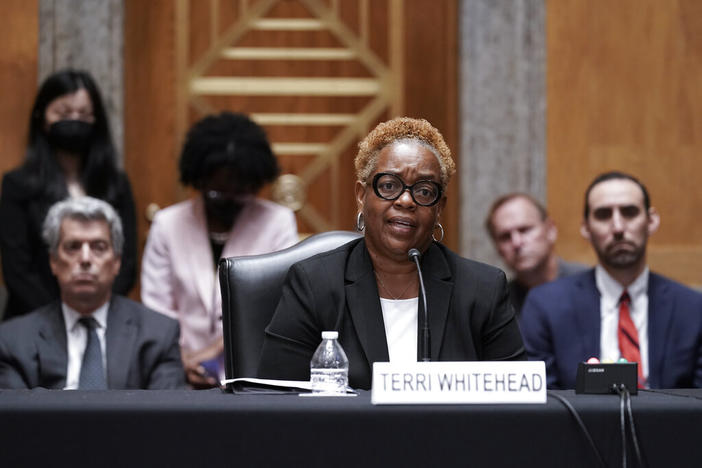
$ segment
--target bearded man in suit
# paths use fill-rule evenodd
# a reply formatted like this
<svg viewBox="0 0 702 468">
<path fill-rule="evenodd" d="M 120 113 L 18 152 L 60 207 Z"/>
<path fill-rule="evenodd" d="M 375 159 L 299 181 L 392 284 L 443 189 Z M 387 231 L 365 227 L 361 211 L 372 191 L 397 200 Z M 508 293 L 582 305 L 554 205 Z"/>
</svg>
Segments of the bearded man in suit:
<svg viewBox="0 0 702 468">
<path fill-rule="evenodd" d="M 126 298 L 112 294 L 112 285 L 119 271 L 124 240 L 120 218 L 108 203 L 89 197 L 77 197 L 56 203 L 49 211 L 43 225 L 43 236 L 49 248 L 51 272 L 56 276 L 60 289 L 60 300 L 0 325 L 0 388 L 100 389 L 156 389 L 185 387 L 185 379 L 179 349 L 179 327 L 177 322 Z"/>
<path fill-rule="evenodd" d="M 532 289 L 527 296 L 522 312 L 521 330 L 530 359 L 545 361 L 549 388 L 574 388 L 578 363 L 594 356 L 604 361 L 616 361 L 621 358 L 638 362 L 639 388 L 665 388 L 702 387 L 702 294 L 667 278 L 649 271 L 646 258 L 647 239 L 659 228 L 660 216 L 651 205 L 647 188 L 633 176 L 620 172 L 609 172 L 596 177 L 586 191 L 581 233 L 592 245 L 598 258 L 598 265 L 593 269 Z"/>
</svg>

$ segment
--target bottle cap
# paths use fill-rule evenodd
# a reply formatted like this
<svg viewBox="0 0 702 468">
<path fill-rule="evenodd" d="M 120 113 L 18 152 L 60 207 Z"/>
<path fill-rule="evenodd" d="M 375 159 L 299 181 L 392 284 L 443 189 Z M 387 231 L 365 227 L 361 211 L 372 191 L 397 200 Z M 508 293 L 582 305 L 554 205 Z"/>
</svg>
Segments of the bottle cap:
<svg viewBox="0 0 702 468">
<path fill-rule="evenodd" d="M 336 331 L 323 331 L 322 334 L 322 339 L 338 339 L 338 332 Z"/>
</svg>

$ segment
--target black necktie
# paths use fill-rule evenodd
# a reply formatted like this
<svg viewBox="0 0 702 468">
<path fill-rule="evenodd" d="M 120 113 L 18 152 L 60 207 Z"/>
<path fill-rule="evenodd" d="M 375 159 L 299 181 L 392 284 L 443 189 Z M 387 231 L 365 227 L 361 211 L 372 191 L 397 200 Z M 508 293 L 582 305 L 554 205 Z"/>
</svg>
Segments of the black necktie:
<svg viewBox="0 0 702 468">
<path fill-rule="evenodd" d="M 93 317 L 84 317 L 78 320 L 86 329 L 87 333 L 87 342 L 81 366 L 79 381 L 79 389 L 84 390 L 102 390 L 107 389 L 102 359 L 102 353 L 99 339 L 96 331 L 97 323 Z"/>
</svg>

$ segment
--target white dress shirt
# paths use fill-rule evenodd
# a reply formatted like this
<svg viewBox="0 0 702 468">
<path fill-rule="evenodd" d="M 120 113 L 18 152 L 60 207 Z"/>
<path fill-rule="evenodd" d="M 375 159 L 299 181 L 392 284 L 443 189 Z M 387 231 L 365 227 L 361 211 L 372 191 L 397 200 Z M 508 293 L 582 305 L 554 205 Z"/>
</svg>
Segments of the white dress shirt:
<svg viewBox="0 0 702 468">
<path fill-rule="evenodd" d="M 390 362 L 417 362 L 417 351 L 418 329 L 417 321 L 418 317 L 418 298 L 404 299 L 394 300 L 390 299 L 380 298 Z"/>
<path fill-rule="evenodd" d="M 618 337 L 619 311 L 619 300 L 625 288 L 609 275 L 603 267 L 597 265 L 595 269 L 596 286 L 600 293 L 601 332 L 600 337 L 600 358 L 602 362 L 615 362 L 621 357 L 619 348 Z M 626 288 L 631 299 L 630 310 L 630 315 L 638 333 L 639 346 L 641 358 L 641 366 L 644 379 L 648 380 L 648 305 L 649 301 L 647 291 L 649 275 L 649 270 L 647 266 L 642 273 Z"/>
<path fill-rule="evenodd" d="M 84 316 L 62 302 L 62 311 L 66 328 L 68 364 L 67 362 L 66 385 L 64 390 L 74 389 L 78 389 L 83 356 L 86 348 L 88 335 L 87 328 L 77 321 Z M 105 335 L 109 300 L 90 315 L 97 321 L 96 331 L 99 339 L 102 354 L 103 370 L 106 374 L 106 358 Z"/>
</svg>

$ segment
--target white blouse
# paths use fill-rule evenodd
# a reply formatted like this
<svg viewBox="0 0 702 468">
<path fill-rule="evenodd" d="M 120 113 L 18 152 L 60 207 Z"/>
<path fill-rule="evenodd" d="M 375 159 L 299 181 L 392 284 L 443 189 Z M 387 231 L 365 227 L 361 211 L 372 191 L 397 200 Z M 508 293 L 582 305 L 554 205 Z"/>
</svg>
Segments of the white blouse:
<svg viewBox="0 0 702 468">
<path fill-rule="evenodd" d="M 418 298 L 416 298 L 394 300 L 390 299 L 380 298 L 390 362 L 417 362 L 418 318 Z"/>
</svg>

